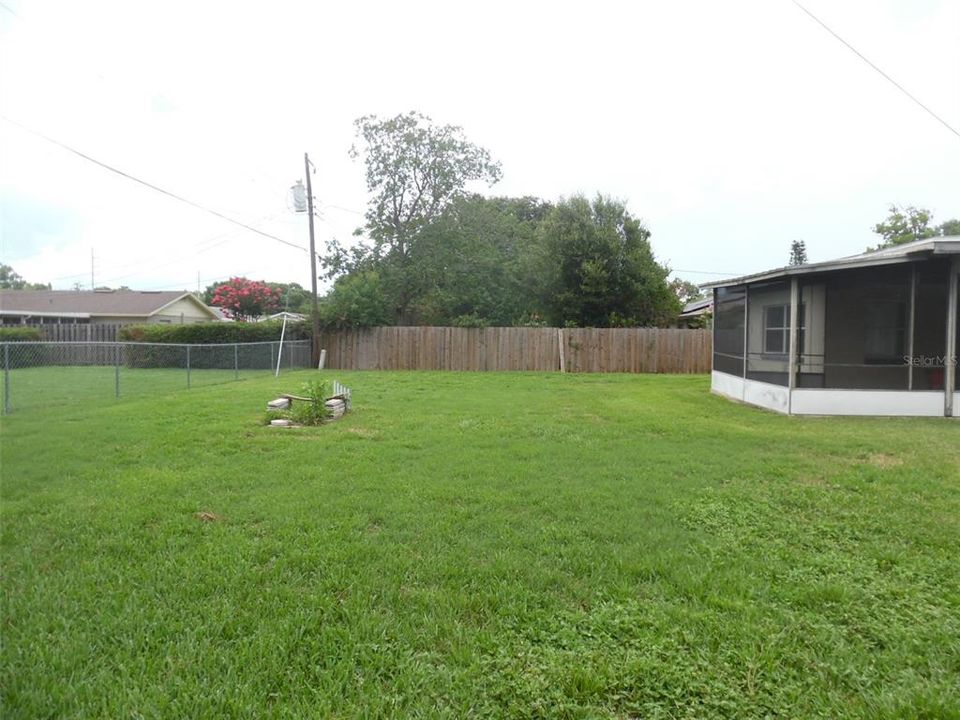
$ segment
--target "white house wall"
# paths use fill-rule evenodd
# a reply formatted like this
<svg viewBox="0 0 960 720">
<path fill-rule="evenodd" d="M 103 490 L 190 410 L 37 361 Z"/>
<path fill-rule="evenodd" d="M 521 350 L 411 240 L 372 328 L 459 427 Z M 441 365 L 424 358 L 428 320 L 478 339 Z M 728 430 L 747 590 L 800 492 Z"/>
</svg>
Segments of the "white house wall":
<svg viewBox="0 0 960 720">
<path fill-rule="evenodd" d="M 936 391 L 844 390 L 796 389 L 791 393 L 788 388 L 758 381 L 748 380 L 714 370 L 711 377 L 711 389 L 715 393 L 734 400 L 785 414 L 855 416 L 911 416 L 942 417 L 944 413 L 944 393 Z M 954 394 L 954 408 L 960 408 L 960 392 Z"/>
<path fill-rule="evenodd" d="M 713 392 L 735 400 L 782 413 L 788 413 L 788 406 L 789 390 L 784 387 L 763 382 L 739 378 L 725 373 L 713 371 L 711 381 L 711 387 Z"/>
<path fill-rule="evenodd" d="M 186 298 L 181 299 L 163 308 L 161 312 L 150 317 L 149 323 L 167 323 L 178 324 L 183 323 L 187 324 L 191 323 L 208 322 L 212 320 L 211 316 L 200 308 L 192 301 Z"/>
<path fill-rule="evenodd" d="M 790 392 L 788 388 L 781 386 L 747 379 L 745 383 L 743 401 L 752 405 L 783 413 L 788 413 Z"/>
<path fill-rule="evenodd" d="M 711 377 L 711 388 L 713 392 L 738 401 L 743 401 L 745 380 L 741 378 L 718 371 L 713 371 Z"/>
<path fill-rule="evenodd" d="M 867 416 L 917 416 L 944 417 L 944 393 L 936 391 L 847 390 L 797 389 L 792 394 L 792 414 Z"/>
</svg>

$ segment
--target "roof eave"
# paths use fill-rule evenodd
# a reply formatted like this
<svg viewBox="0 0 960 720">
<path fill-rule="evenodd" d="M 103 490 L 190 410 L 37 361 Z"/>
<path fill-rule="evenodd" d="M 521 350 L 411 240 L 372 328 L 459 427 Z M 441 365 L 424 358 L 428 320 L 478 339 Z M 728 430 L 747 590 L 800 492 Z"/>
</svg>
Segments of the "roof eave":
<svg viewBox="0 0 960 720">
<path fill-rule="evenodd" d="M 59 312 L 24 310 L 12 310 L 4 308 L 0 308 L 0 315 L 6 315 L 30 317 L 63 317 L 83 319 L 90 318 L 92 314 L 81 312 Z"/>
<path fill-rule="evenodd" d="M 955 236 L 929 238 L 872 252 L 831 261 L 778 268 L 774 270 L 717 281 L 705 283 L 698 287 L 706 289 L 714 289 L 720 287 L 767 281 L 801 275 L 845 270 L 850 269 L 907 263 L 935 255 L 942 256 L 960 254 L 960 237 Z"/>
<path fill-rule="evenodd" d="M 705 283 L 699 286 L 704 289 L 713 289 L 721 287 L 767 281 L 796 276 L 861 268 L 905 263 L 915 261 L 920 256 L 932 254 L 952 254 L 950 250 L 942 251 L 938 253 L 933 249 L 925 249 L 921 251 L 886 257 L 861 258 L 833 261 L 781 268 L 751 275 L 747 275 L 720 281 Z"/>
</svg>

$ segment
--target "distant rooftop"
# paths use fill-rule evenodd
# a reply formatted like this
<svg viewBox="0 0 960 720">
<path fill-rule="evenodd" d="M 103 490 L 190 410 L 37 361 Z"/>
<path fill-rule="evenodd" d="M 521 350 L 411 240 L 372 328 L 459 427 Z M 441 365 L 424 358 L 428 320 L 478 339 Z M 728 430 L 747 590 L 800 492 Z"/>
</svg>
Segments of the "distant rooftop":
<svg viewBox="0 0 960 720">
<path fill-rule="evenodd" d="M 23 314 L 54 315 L 80 318 L 100 315 L 111 316 L 148 316 L 185 296 L 196 298 L 186 291 L 133 291 L 127 290 L 105 291 L 0 290 L 0 312 L 8 314 Z"/>
</svg>

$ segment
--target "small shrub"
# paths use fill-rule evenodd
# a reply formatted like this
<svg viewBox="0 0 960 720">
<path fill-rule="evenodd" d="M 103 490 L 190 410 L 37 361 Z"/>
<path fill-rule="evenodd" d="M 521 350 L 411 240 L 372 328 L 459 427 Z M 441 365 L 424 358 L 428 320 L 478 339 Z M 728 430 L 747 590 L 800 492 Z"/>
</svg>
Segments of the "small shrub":
<svg viewBox="0 0 960 720">
<path fill-rule="evenodd" d="M 50 346 L 41 344 L 31 344 L 19 345 L 19 343 L 36 343 L 42 340 L 41 333 L 36 327 L 18 327 L 0 328 L 0 342 L 7 343 L 13 343 L 6 355 L 9 369 L 32 367 L 47 365 L 50 355 Z M 4 363 L 4 357 L 0 355 L 0 363 Z"/>
<path fill-rule="evenodd" d="M 222 344 L 278 341 L 281 335 L 282 321 L 266 321 L 257 323 L 227 322 L 219 322 L 173 325 L 146 324 L 124 326 L 119 330 L 118 340 L 123 341 L 152 343 L 205 344 Z M 311 327 L 309 322 L 288 322 L 285 333 L 285 339 L 290 341 L 311 338 Z"/>
<path fill-rule="evenodd" d="M 302 392 L 310 401 L 294 401 L 291 408 L 290 420 L 302 425 L 320 425 L 330 417 L 331 413 L 325 405 L 325 399 L 328 394 L 328 386 L 324 381 L 315 380 L 303 384 Z"/>
<path fill-rule="evenodd" d="M 41 341 L 42 339 L 39 329 L 32 327 L 10 327 L 6 328 L 0 328 L 0 342 L 17 341 Z"/>
<path fill-rule="evenodd" d="M 455 327 L 466 328 L 484 328 L 489 326 L 489 321 L 485 318 L 481 317 L 476 313 L 472 313 L 470 314 L 464 314 L 459 316 L 454 319 L 453 324 Z"/>
<path fill-rule="evenodd" d="M 302 384 L 301 394 L 310 399 L 306 400 L 294 400 L 288 410 L 275 411 L 267 410 L 265 417 L 265 424 L 269 424 L 274 419 L 288 419 L 299 425 L 310 426 L 321 425 L 331 417 L 332 413 L 325 405 L 325 400 L 329 394 L 329 386 L 324 381 L 316 380 Z"/>
</svg>

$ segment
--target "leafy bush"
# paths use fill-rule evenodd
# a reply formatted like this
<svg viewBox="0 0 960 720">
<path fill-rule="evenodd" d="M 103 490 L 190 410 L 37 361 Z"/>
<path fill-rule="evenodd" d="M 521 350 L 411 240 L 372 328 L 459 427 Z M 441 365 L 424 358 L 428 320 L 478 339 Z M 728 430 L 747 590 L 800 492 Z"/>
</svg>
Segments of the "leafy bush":
<svg viewBox="0 0 960 720">
<path fill-rule="evenodd" d="M 7 355 L 6 360 L 10 369 L 41 366 L 49 363 L 50 354 L 48 345 L 23 345 L 18 347 L 11 347 Z M 0 342 L 37 342 L 42 340 L 40 332 L 36 327 L 18 327 L 0 328 Z M 4 363 L 4 358 L 0 355 L 0 364 Z"/>
<path fill-rule="evenodd" d="M 267 321 L 258 323 L 223 322 L 170 325 L 149 324 L 145 325 L 128 325 L 121 328 L 118 333 L 118 340 L 131 342 L 196 344 L 241 343 L 279 341 L 283 321 Z M 312 334 L 309 322 L 287 322 L 285 340 L 295 340 L 310 339 Z"/>
<path fill-rule="evenodd" d="M 455 327 L 466 328 L 481 328 L 488 327 L 490 324 L 487 319 L 479 316 L 475 313 L 470 314 L 464 314 L 459 316 L 454 319 L 453 323 Z"/>
<path fill-rule="evenodd" d="M 303 395 L 309 398 L 309 402 L 303 401 L 294 401 L 291 407 L 290 419 L 301 425 L 319 425 L 326 421 L 332 414 L 325 404 L 325 400 L 328 395 L 328 386 L 324 381 L 315 380 L 303 384 L 302 389 Z"/>
<path fill-rule="evenodd" d="M 382 281 L 376 272 L 366 271 L 338 278 L 320 307 L 321 324 L 327 329 L 334 330 L 371 327 L 391 324 L 388 306 L 385 298 Z"/>
<path fill-rule="evenodd" d="M 42 338 L 39 329 L 31 327 L 11 327 L 7 328 L 0 328 L 0 342 L 17 341 L 41 341 Z"/>
<path fill-rule="evenodd" d="M 316 380 L 302 384 L 301 392 L 308 400 L 297 400 L 291 401 L 290 409 L 277 411 L 267 411 L 265 423 L 269 424 L 271 420 L 281 418 L 288 419 L 299 425 L 312 426 L 320 425 L 330 418 L 333 413 L 325 406 L 325 400 L 329 395 L 330 388 L 324 381 Z"/>
</svg>

